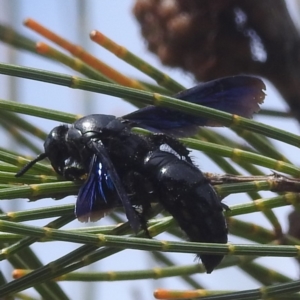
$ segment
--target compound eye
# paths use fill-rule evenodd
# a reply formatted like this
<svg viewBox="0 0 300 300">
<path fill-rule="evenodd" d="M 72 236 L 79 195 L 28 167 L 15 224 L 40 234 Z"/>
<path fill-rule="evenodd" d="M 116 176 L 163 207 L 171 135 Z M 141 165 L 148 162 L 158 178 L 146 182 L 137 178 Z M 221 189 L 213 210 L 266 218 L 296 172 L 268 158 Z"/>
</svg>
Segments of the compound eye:
<svg viewBox="0 0 300 300">
<path fill-rule="evenodd" d="M 64 145 L 65 141 L 66 135 L 69 129 L 70 128 L 66 125 L 62 125 L 52 129 L 44 143 L 45 152 L 47 153 L 52 150 L 55 150 L 55 148 L 60 147 L 63 143 Z"/>
<path fill-rule="evenodd" d="M 66 125 L 60 125 L 62 126 L 55 127 L 49 134 L 46 140 L 45 141 L 44 146 L 45 152 L 51 164 L 57 173 L 62 174 L 62 171 L 65 165 L 65 160 L 70 156 L 66 141 L 66 135 L 69 129 L 70 128 Z"/>
</svg>

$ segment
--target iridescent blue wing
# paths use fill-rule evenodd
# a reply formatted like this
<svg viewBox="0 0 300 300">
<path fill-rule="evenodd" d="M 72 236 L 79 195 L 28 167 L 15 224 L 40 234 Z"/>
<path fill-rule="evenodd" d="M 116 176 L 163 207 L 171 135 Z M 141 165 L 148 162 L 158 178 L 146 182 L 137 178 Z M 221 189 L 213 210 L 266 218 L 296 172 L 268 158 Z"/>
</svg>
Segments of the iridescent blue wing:
<svg viewBox="0 0 300 300">
<path fill-rule="evenodd" d="M 227 77 L 199 84 L 192 88 L 183 91 L 173 96 L 178 99 L 216 109 L 233 114 L 248 118 L 252 117 L 253 113 L 258 112 L 260 108 L 259 105 L 263 102 L 265 95 L 263 91 L 266 87 L 262 80 L 258 78 L 249 76 L 235 76 L 231 77 Z M 122 117 L 135 123 L 135 126 L 141 127 L 156 132 L 164 132 L 178 137 L 190 135 L 196 132 L 198 126 L 223 126 L 221 124 L 203 117 L 191 115 L 168 108 L 149 106 Z"/>
<path fill-rule="evenodd" d="M 81 187 L 79 191 L 75 209 L 75 214 L 79 221 L 84 222 L 92 221 L 96 221 L 104 216 L 113 208 L 117 206 L 118 200 L 116 196 L 116 192 L 112 181 L 105 166 L 101 162 L 99 158 L 94 154 L 91 160 L 88 177 L 84 184 Z"/>
<path fill-rule="evenodd" d="M 89 220 L 94 221 L 102 217 L 106 211 L 116 207 L 122 203 L 129 222 L 134 231 L 137 232 L 140 228 L 140 222 L 136 213 L 132 206 L 127 194 L 103 144 L 99 141 L 90 141 L 89 148 L 95 153 L 91 161 L 90 170 L 87 180 L 79 190 L 75 211 L 76 217 L 81 221 L 86 222 Z"/>
</svg>

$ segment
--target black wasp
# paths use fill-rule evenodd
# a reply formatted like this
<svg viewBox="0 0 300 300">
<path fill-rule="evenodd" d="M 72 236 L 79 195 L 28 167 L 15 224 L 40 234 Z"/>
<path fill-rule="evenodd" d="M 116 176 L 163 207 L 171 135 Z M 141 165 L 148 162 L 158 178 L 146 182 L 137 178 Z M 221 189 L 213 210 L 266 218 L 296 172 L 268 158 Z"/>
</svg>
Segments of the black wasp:
<svg viewBox="0 0 300 300">
<path fill-rule="evenodd" d="M 71 125 L 60 125 L 50 132 L 44 144 L 45 151 L 19 171 L 15 176 L 21 176 L 40 160 L 48 158 L 56 172 L 67 179 L 76 180 L 87 174 L 87 178 L 79 191 L 75 211 L 76 217 L 82 222 L 95 221 L 104 215 L 106 211 L 122 204 L 132 229 L 136 232 L 142 227 L 147 232 L 145 219 L 152 199 L 157 199 L 175 219 L 192 242 L 227 243 L 227 227 L 223 212 L 224 207 L 215 191 L 203 174 L 193 163 L 187 150 L 175 137 L 190 135 L 200 126 L 223 126 L 210 120 L 169 109 L 160 107 L 149 106 L 119 118 L 109 115 L 94 114 L 83 117 Z M 259 103 L 263 102 L 265 85 L 260 79 L 248 76 L 236 76 L 216 80 L 198 85 L 175 95 L 179 99 L 247 117 L 251 117 L 253 113 L 259 111 Z M 201 254 L 200 257 L 206 269 L 207 273 L 211 273 L 224 256 Z M 152 130 L 154 134 L 146 136 L 130 132 L 132 127 L 140 127 Z M 142 208 L 142 213 L 137 213 L 134 203 L 138 203 Z"/>
</svg>

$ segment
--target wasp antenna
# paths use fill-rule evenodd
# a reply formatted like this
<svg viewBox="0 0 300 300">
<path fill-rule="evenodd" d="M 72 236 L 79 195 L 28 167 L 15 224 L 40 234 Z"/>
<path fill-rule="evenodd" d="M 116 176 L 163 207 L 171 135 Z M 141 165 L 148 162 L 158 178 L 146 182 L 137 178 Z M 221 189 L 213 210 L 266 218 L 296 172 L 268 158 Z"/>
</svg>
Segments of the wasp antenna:
<svg viewBox="0 0 300 300">
<path fill-rule="evenodd" d="M 41 153 L 43 154 L 38 155 L 35 159 L 26 164 L 20 171 L 16 173 L 15 177 L 19 177 L 25 174 L 33 165 L 42 160 L 46 158 L 47 156 L 47 154 L 45 153 Z"/>
</svg>

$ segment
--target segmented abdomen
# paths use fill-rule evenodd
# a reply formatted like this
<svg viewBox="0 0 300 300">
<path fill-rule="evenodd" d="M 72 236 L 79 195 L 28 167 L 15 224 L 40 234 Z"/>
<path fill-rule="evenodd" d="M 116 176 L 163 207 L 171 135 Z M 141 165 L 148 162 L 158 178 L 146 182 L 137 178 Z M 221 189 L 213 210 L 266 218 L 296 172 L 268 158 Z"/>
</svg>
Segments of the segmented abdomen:
<svg viewBox="0 0 300 300">
<path fill-rule="evenodd" d="M 149 179 L 155 187 L 160 202 L 168 212 L 172 215 L 179 225 L 182 230 L 186 233 L 190 240 L 196 242 L 219 243 L 227 243 L 227 225 L 223 213 L 223 208 L 219 198 L 215 191 L 203 174 L 197 167 L 171 153 L 159 150 L 147 154 L 144 163 L 144 167 L 149 175 Z M 206 269 L 207 273 L 211 273 L 216 266 L 220 263 L 223 257 L 223 255 L 198 254 L 202 261 Z"/>
</svg>

